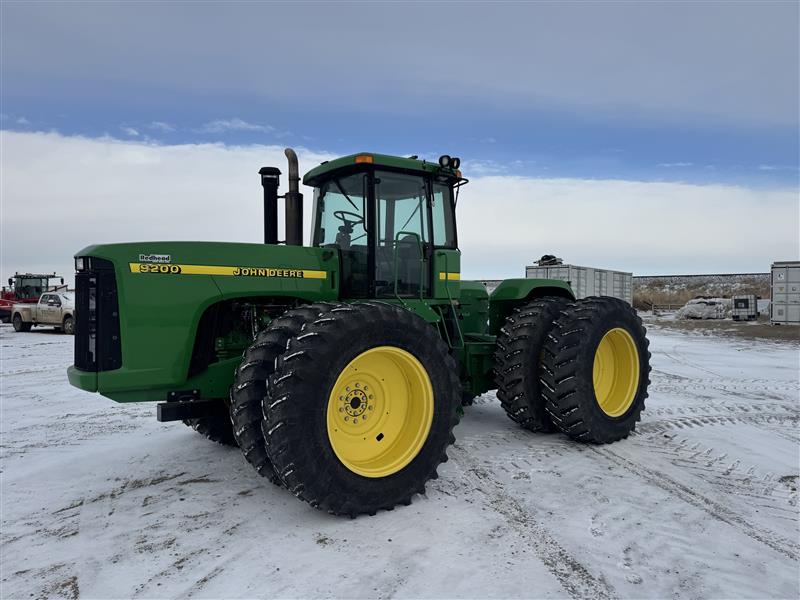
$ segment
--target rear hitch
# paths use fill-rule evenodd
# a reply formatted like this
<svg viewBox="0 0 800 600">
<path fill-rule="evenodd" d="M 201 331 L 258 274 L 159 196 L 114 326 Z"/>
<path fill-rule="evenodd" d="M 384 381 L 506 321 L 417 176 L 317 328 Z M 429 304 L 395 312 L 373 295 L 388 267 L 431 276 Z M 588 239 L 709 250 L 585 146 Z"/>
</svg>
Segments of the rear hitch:
<svg viewBox="0 0 800 600">
<path fill-rule="evenodd" d="M 170 400 L 157 405 L 157 418 L 158 422 L 180 421 L 201 418 L 226 416 L 228 412 L 228 407 L 222 399 L 200 399 L 196 390 L 185 392 L 171 392 L 169 396 Z"/>
</svg>

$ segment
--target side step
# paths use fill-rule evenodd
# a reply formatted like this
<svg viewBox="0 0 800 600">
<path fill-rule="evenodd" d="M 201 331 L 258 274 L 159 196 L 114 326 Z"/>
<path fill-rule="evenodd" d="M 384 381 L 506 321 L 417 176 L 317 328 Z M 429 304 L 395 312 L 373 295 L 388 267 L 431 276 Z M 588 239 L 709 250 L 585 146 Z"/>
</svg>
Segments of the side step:
<svg viewBox="0 0 800 600">
<path fill-rule="evenodd" d="M 157 421 L 162 422 L 177 421 L 208 417 L 213 417 L 226 416 L 228 413 L 228 408 L 223 400 L 218 399 L 208 400 L 201 400 L 184 400 L 159 403 L 157 406 Z"/>
</svg>

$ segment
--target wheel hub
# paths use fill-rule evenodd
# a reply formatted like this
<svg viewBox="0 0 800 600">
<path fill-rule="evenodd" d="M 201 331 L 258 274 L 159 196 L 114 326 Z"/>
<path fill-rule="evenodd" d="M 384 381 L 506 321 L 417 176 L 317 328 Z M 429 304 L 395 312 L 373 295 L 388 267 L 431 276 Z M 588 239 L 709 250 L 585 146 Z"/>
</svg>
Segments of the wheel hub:
<svg viewBox="0 0 800 600">
<path fill-rule="evenodd" d="M 357 380 L 352 386 L 346 386 L 345 394 L 339 394 L 339 401 L 341 405 L 338 410 L 349 418 L 344 422 L 355 424 L 365 421 L 368 417 L 366 413 L 371 410 L 374 410 L 375 402 L 374 394 L 369 393 L 369 386 Z"/>
<path fill-rule="evenodd" d="M 432 385 L 425 369 L 416 357 L 398 347 L 380 346 L 369 350 L 355 357 L 340 373 L 330 393 L 327 414 L 328 439 L 335 454 L 346 467 L 357 474 L 368 477 L 385 477 L 403 468 L 418 454 L 427 438 L 433 418 L 433 396 Z"/>
<path fill-rule="evenodd" d="M 612 417 L 618 417 L 626 413 L 632 404 L 638 388 L 640 375 L 638 350 L 631 334 L 623 328 L 613 328 L 607 332 L 601 340 L 596 350 L 593 367 L 593 387 L 598 404 L 605 414 Z"/>
</svg>

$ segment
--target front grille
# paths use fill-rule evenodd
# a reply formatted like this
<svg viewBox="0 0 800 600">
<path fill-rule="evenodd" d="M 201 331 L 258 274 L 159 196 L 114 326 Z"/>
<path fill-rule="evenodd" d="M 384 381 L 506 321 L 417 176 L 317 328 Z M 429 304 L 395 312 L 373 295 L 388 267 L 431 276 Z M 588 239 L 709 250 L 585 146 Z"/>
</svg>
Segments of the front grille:
<svg viewBox="0 0 800 600">
<path fill-rule="evenodd" d="M 116 279 L 113 264 L 108 260 L 90 257 L 85 259 L 86 269 L 76 273 L 75 348 L 74 364 L 77 369 L 88 371 L 103 371 L 116 369 L 121 366 L 121 346 L 119 316 Z"/>
</svg>

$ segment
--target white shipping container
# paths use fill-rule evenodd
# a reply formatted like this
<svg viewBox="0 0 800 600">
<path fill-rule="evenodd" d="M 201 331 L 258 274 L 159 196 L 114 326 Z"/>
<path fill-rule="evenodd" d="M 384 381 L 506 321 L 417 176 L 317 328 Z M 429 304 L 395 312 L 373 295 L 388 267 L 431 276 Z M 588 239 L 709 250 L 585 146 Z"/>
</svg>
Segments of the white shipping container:
<svg viewBox="0 0 800 600">
<path fill-rule="evenodd" d="M 590 296 L 609 296 L 618 298 L 632 304 L 632 273 L 572 265 L 563 264 L 540 266 L 536 265 L 526 266 L 526 278 L 553 279 L 568 282 L 577 298 L 584 298 Z"/>
<path fill-rule="evenodd" d="M 772 324 L 793 325 L 800 325 L 800 261 L 783 261 L 773 263 L 771 271 L 771 289 L 770 320 Z"/>
</svg>

